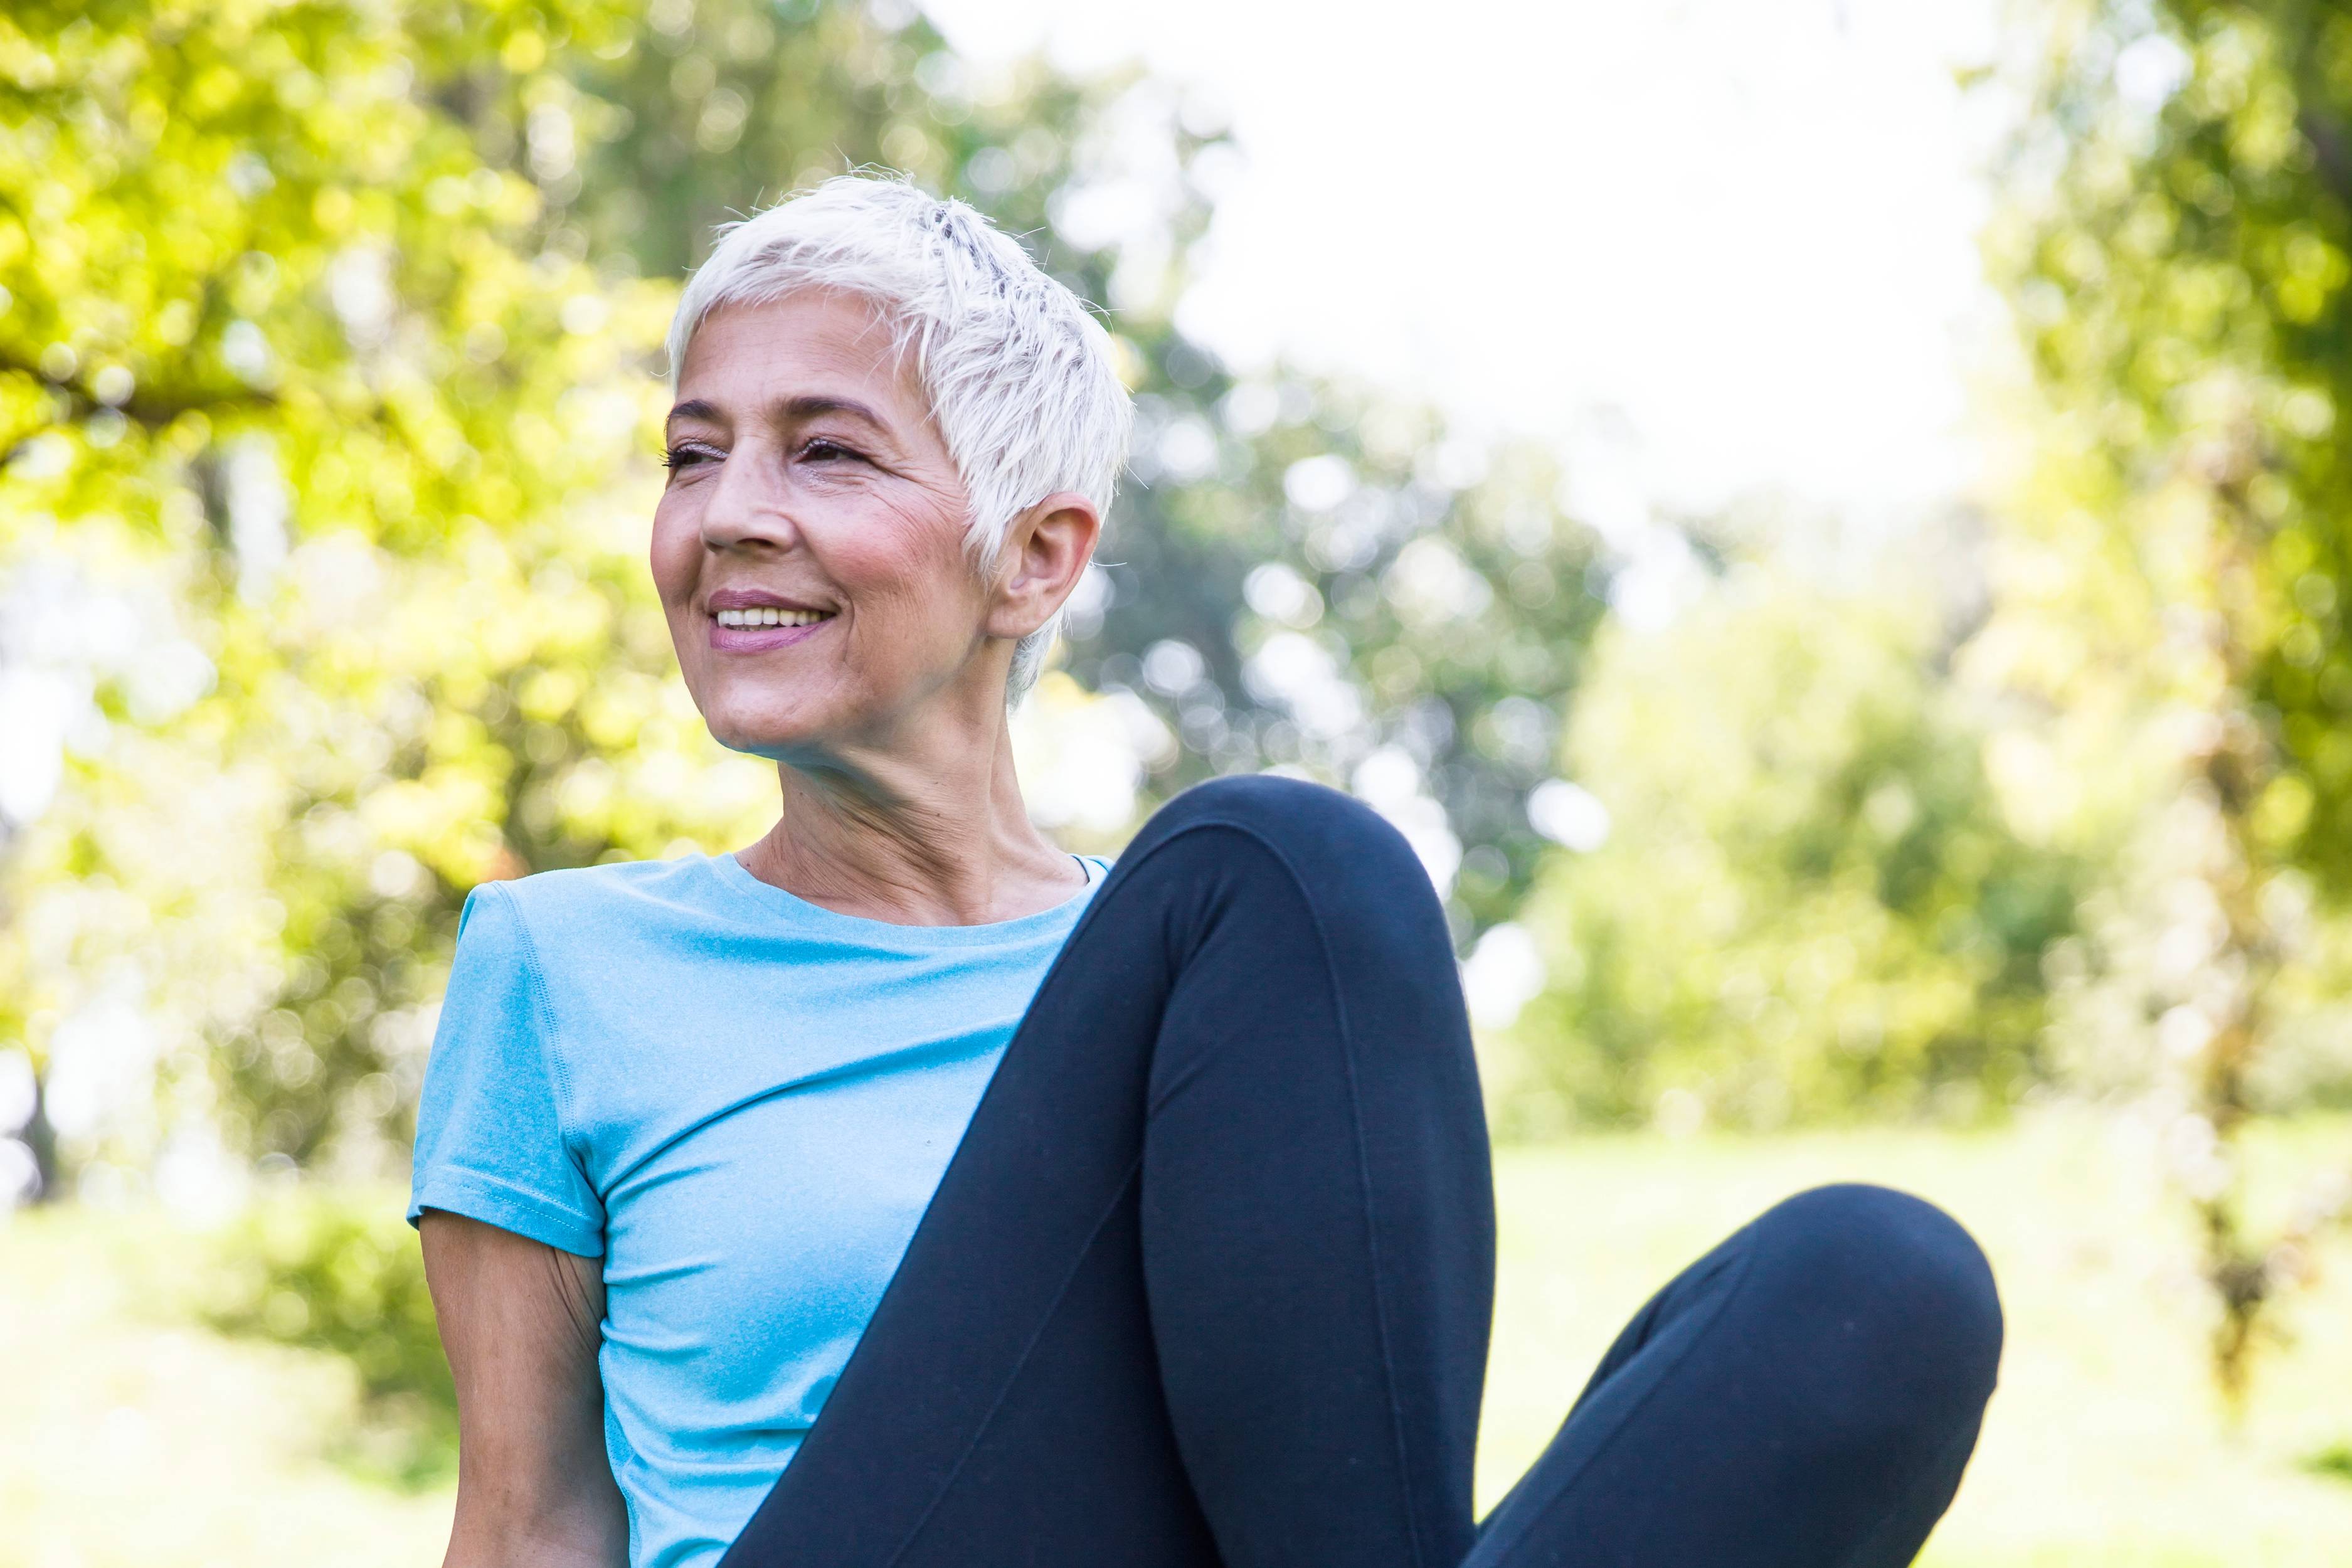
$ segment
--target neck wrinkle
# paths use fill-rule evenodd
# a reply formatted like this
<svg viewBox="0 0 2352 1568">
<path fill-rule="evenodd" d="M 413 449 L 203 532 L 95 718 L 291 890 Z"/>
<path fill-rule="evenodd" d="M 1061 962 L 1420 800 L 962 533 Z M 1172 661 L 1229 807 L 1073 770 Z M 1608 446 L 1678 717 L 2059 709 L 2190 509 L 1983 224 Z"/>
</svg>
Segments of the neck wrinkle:
<svg viewBox="0 0 2352 1568">
<path fill-rule="evenodd" d="M 782 812 L 775 826 L 737 858 L 752 875 L 835 912 L 911 925 L 971 925 L 1016 919 L 1059 904 L 1091 877 L 1085 868 L 1046 840 L 1028 820 L 1012 756 L 1008 726 L 1001 707 L 989 731 L 915 756 L 898 748 L 778 764 Z"/>
</svg>

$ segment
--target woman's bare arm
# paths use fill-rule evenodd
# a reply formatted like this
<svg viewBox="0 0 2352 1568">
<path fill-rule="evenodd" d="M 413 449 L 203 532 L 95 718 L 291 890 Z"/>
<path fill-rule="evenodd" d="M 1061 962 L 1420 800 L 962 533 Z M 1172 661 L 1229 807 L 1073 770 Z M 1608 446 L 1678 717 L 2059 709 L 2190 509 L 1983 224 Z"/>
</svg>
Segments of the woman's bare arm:
<svg viewBox="0 0 2352 1568">
<path fill-rule="evenodd" d="M 604 1449 L 602 1389 L 596 1359 L 604 1297 L 600 1264 L 487 1224 L 430 1209 L 420 1224 L 425 1268 L 443 1342 L 454 1373 L 460 1424 L 459 1482 L 453 1532 L 444 1568 L 622 1568 L 627 1553 L 627 1518 Z"/>
</svg>

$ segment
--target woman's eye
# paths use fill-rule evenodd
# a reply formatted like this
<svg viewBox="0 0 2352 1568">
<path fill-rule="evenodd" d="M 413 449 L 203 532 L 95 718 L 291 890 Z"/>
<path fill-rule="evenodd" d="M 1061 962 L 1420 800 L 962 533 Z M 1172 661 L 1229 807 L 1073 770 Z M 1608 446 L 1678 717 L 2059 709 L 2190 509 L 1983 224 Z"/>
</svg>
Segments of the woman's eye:
<svg viewBox="0 0 2352 1568">
<path fill-rule="evenodd" d="M 804 459 L 818 461 L 863 460 L 861 454 L 827 438 L 817 438 L 810 441 L 803 448 L 802 455 Z"/>
<path fill-rule="evenodd" d="M 716 455 L 705 447 L 688 446 L 672 446 L 666 449 L 662 460 L 664 466 L 673 470 L 684 468 L 713 458 Z"/>
</svg>

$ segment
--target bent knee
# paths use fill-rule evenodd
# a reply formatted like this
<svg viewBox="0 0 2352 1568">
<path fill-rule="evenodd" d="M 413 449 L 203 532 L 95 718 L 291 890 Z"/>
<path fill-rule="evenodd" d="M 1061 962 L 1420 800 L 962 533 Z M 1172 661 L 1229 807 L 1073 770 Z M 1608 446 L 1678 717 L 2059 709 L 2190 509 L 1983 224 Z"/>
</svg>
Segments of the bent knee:
<svg viewBox="0 0 2352 1568">
<path fill-rule="evenodd" d="M 1368 858 L 1380 869 L 1396 869 L 1419 864 L 1401 834 L 1379 814 L 1355 797 L 1321 784 L 1280 775 L 1247 774 L 1220 777 L 1187 788 L 1160 808 L 1139 836 L 1138 842 L 1207 824 L 1238 827 L 1306 864 L 1360 862 Z"/>
<path fill-rule="evenodd" d="M 1993 1387 L 2003 1336 L 2003 1317 L 1991 1265 L 1961 1223 L 1936 1205 L 1906 1193 L 1868 1184 L 1839 1184 L 1801 1192 L 1768 1211 L 1757 1223 L 1766 1268 L 1828 1311 L 1859 1354 L 1888 1373 L 1979 1405 Z"/>
<path fill-rule="evenodd" d="M 1239 822 L 1252 826 L 1282 826 L 1327 819 L 1369 809 L 1345 793 L 1316 782 L 1282 775 L 1259 773 L 1223 775 L 1187 787 L 1161 806 L 1151 820 L 1169 819 L 1176 823 L 1209 818 Z"/>
<path fill-rule="evenodd" d="M 1442 958 L 1443 990 L 1453 984 L 1453 946 L 1437 891 L 1416 853 L 1397 828 L 1360 800 L 1320 784 L 1276 775 L 1234 775 L 1210 781 L 1183 791 L 1155 813 L 1121 858 L 1143 863 L 1163 849 L 1179 850 L 1178 866 L 1192 866 L 1195 856 L 1206 856 L 1223 874 L 1234 874 L 1253 857 L 1234 855 L 1230 842 L 1201 830 L 1223 829 L 1255 841 L 1264 868 L 1303 896 L 1339 956 L 1360 967 L 1405 963 L 1417 977 Z M 1183 849 L 1171 841 L 1196 837 L 1196 846 Z"/>
</svg>

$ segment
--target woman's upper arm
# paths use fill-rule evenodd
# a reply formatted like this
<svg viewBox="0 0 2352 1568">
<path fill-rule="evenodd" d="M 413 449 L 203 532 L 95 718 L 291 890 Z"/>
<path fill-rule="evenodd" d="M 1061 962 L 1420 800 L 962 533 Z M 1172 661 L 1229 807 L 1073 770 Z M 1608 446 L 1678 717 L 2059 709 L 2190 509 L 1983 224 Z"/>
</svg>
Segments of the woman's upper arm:
<svg viewBox="0 0 2352 1568">
<path fill-rule="evenodd" d="M 420 1223 L 425 1268 L 440 1333 L 454 1374 L 460 1422 L 459 1489 L 446 1568 L 618 1568 L 627 1558 L 627 1519 L 604 1450 L 603 1396 L 596 1359 L 604 1302 L 600 1263 L 485 1223 L 437 1209 L 426 1209 Z"/>
</svg>

